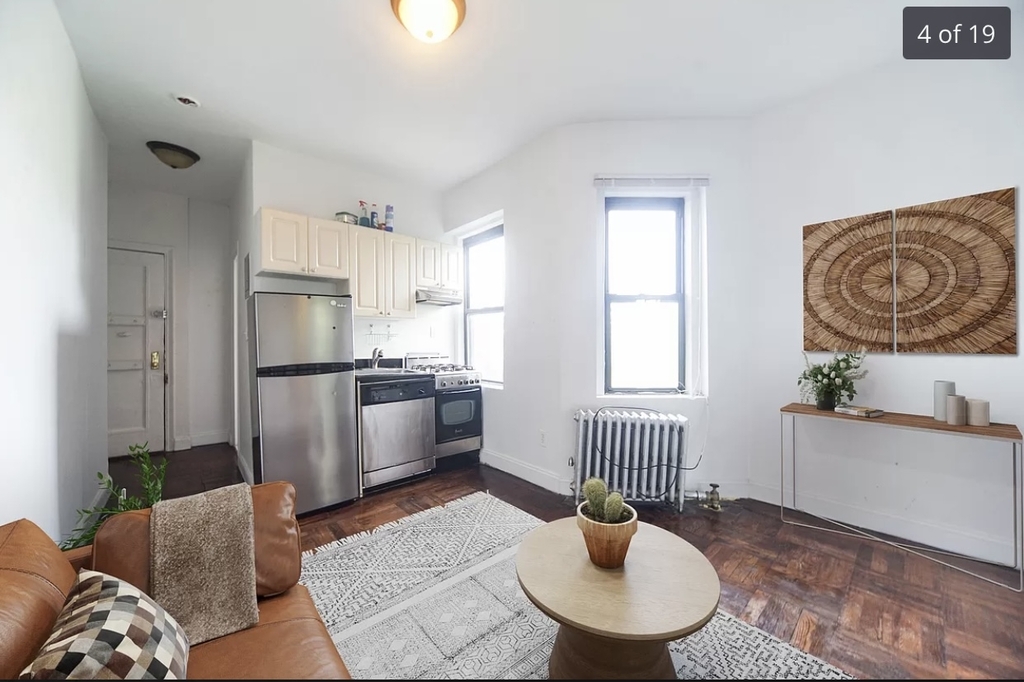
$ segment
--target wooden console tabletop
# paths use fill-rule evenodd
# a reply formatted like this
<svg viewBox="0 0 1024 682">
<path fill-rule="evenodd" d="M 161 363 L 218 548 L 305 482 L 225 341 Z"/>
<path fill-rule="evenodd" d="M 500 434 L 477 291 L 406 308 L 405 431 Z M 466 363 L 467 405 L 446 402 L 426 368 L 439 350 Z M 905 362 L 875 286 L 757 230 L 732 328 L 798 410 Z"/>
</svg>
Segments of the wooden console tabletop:
<svg viewBox="0 0 1024 682">
<path fill-rule="evenodd" d="M 1018 442 L 1022 442 L 1022 434 L 1018 427 L 1012 424 L 992 423 L 988 426 L 956 426 L 938 421 L 931 416 L 891 412 L 886 412 L 883 416 L 871 418 L 847 415 L 825 410 L 818 410 L 813 404 L 791 403 L 779 409 L 783 413 L 813 417 L 820 417 L 903 428 L 943 432 L 966 436 Z"/>
</svg>

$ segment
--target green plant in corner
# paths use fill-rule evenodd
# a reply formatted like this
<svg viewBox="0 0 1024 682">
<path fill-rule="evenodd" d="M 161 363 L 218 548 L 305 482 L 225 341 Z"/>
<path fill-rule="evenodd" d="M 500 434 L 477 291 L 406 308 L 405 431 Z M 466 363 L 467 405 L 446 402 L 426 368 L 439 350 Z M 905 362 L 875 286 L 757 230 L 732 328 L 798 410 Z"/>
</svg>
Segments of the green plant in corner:
<svg viewBox="0 0 1024 682">
<path fill-rule="evenodd" d="M 582 491 L 586 501 L 586 505 L 583 509 L 583 514 L 592 520 L 602 523 L 620 523 L 629 521 L 632 517 L 631 513 L 626 510 L 624 501 L 620 493 L 616 492 L 609 493 L 605 482 L 599 478 L 590 478 L 583 483 Z"/>
<path fill-rule="evenodd" d="M 852 401 L 856 394 L 854 382 L 867 376 L 867 370 L 861 367 L 866 355 L 863 351 L 857 353 L 835 354 L 830 361 L 818 364 L 812 364 L 808 356 L 804 353 L 806 367 L 799 377 L 797 383 L 800 388 L 802 401 L 809 402 L 812 396 L 817 403 L 831 402 L 833 407 L 842 402 L 844 396 Z"/>
<path fill-rule="evenodd" d="M 85 546 L 91 544 L 99 527 L 106 518 L 121 512 L 149 508 L 162 499 L 162 493 L 165 477 L 167 462 L 166 457 L 158 464 L 153 463 L 147 444 L 129 446 L 129 456 L 139 469 L 139 481 L 143 490 L 143 496 L 126 496 L 123 489 L 118 492 L 111 477 L 101 472 L 96 472 L 100 488 L 108 493 L 107 506 L 78 510 L 78 525 L 69 537 L 60 544 L 63 549 L 68 549 Z"/>
</svg>

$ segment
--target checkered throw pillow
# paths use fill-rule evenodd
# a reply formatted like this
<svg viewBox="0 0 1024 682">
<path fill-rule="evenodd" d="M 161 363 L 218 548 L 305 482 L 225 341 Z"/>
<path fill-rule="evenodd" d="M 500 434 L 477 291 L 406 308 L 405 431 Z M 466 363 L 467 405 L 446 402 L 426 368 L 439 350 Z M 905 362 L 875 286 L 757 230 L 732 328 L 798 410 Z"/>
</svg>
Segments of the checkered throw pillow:
<svg viewBox="0 0 1024 682">
<path fill-rule="evenodd" d="M 50 636 L 36 658 L 21 674 L 21 679 L 184 679 L 189 645 L 184 631 L 167 612 L 146 595 L 129 583 L 99 572 L 82 570 L 69 594 Z"/>
</svg>

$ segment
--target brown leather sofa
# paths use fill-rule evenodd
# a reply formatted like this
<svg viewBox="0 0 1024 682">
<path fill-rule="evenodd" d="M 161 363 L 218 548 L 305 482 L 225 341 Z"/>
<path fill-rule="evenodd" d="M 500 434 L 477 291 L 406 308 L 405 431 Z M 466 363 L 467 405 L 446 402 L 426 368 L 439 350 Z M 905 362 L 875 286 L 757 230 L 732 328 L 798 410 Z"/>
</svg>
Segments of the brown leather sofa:
<svg viewBox="0 0 1024 682">
<path fill-rule="evenodd" d="M 297 584 L 301 565 L 299 529 L 294 513 L 295 490 L 290 483 L 277 482 L 253 486 L 255 551 L 259 622 L 253 627 L 190 648 L 186 675 L 191 678 L 350 679 L 348 672 L 305 587 Z M 26 519 L 0 526 L 0 680 L 15 677 L 32 661 L 49 634 L 80 568 L 90 568 L 126 580 L 145 592 L 149 591 L 149 510 L 116 514 L 101 526 L 92 547 L 63 552 L 40 528 Z"/>
</svg>

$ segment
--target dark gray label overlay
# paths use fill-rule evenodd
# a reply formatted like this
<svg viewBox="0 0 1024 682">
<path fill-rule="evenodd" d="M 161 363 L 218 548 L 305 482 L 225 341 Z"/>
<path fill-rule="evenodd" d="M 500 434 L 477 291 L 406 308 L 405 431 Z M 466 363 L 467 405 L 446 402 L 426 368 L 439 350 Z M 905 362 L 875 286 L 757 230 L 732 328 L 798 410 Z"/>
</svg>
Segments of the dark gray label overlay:
<svg viewBox="0 0 1024 682">
<path fill-rule="evenodd" d="M 903 55 L 905 59 L 1009 59 L 1011 55 L 1011 16 L 1009 7 L 905 7 L 903 11 Z"/>
</svg>

